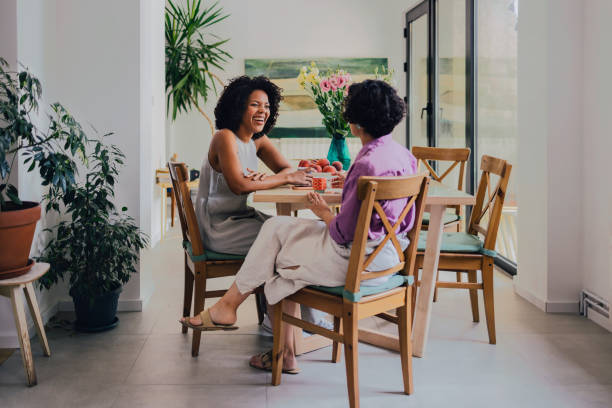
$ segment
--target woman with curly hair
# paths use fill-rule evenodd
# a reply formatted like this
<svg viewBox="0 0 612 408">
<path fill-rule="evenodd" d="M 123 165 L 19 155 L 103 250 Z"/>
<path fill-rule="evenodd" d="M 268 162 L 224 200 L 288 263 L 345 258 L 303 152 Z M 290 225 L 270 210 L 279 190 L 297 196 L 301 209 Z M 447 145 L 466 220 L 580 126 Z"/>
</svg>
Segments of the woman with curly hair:
<svg viewBox="0 0 612 408">
<path fill-rule="evenodd" d="M 273 304 L 309 285 L 329 286 L 333 287 L 345 284 L 349 258 L 360 206 L 357 194 L 358 179 L 362 176 L 403 176 L 415 174 L 417 161 L 410 151 L 392 140 L 391 130 L 402 120 L 405 113 L 405 105 L 394 89 L 384 81 L 367 80 L 350 86 L 345 102 L 343 116 L 350 125 L 352 134 L 360 138 L 363 146 L 346 176 L 342 193 L 342 204 L 339 214 L 335 215 L 321 196 L 314 192 L 308 194 L 309 208 L 320 220 L 286 217 L 273 217 L 265 222 L 257 238 L 250 249 L 233 285 L 218 302 L 199 316 L 182 320 L 184 324 L 197 330 L 215 330 L 235 328 L 237 308 L 253 290 L 262 284 L 269 303 Z M 367 269 L 373 272 L 387 269 L 400 262 L 390 239 Z M 293 344 L 293 331 L 288 329 L 284 332 L 283 373 L 298 373 Z M 378 215 L 374 214 L 369 228 L 367 253 L 371 253 L 385 236 L 383 223 Z M 406 204 L 408 199 L 398 199 L 380 203 L 391 224 L 395 224 Z M 396 231 L 402 250 L 408 246 L 407 233 L 414 225 L 414 207 Z M 271 350 L 251 357 L 250 366 L 264 370 L 271 370 Z M 297 303 L 284 302 L 284 313 L 296 316 Z M 387 277 L 363 281 L 362 285 L 380 285 Z"/>
<path fill-rule="evenodd" d="M 287 183 L 301 185 L 308 184 L 310 176 L 302 172 L 292 172 L 288 162 L 273 145 L 267 135 L 276 122 L 281 98 L 281 90 L 268 79 L 262 76 L 251 78 L 244 75 L 231 80 L 222 93 L 215 109 L 216 126 L 218 130 L 213 136 L 208 153 L 201 168 L 200 183 L 195 205 L 197 217 L 204 246 L 208 249 L 221 253 L 242 255 L 246 254 L 254 241 L 262 225 L 270 217 L 247 205 L 247 194 L 255 191 L 273 188 Z M 270 176 L 257 172 L 258 156 L 275 174 Z"/>
</svg>

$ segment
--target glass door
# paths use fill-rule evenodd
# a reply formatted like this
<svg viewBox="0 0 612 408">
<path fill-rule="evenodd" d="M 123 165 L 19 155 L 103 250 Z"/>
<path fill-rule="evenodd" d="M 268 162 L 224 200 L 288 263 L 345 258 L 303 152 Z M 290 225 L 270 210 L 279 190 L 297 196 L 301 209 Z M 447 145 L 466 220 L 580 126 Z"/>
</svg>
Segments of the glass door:
<svg viewBox="0 0 612 408">
<path fill-rule="evenodd" d="M 425 146 L 430 145 L 430 139 L 434 136 L 433 127 L 434 123 L 431 113 L 433 113 L 431 72 L 433 71 L 431 55 L 430 30 L 430 0 L 425 0 L 406 14 L 406 23 L 405 36 L 407 40 L 407 62 L 405 68 L 407 75 L 407 90 L 406 94 L 407 110 L 407 146 Z"/>
</svg>

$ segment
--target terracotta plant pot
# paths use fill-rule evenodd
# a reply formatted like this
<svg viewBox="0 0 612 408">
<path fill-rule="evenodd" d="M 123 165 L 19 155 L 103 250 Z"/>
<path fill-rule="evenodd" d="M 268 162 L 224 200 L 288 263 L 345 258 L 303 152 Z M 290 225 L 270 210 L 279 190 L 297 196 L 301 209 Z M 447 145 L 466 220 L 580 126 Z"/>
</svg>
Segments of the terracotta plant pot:
<svg viewBox="0 0 612 408">
<path fill-rule="evenodd" d="M 21 275 L 27 273 L 34 263 L 28 260 L 37 222 L 41 216 L 41 208 L 38 202 L 23 202 L 22 206 L 16 206 L 10 203 L 0 213 L 0 279 L 5 279 Z"/>
</svg>

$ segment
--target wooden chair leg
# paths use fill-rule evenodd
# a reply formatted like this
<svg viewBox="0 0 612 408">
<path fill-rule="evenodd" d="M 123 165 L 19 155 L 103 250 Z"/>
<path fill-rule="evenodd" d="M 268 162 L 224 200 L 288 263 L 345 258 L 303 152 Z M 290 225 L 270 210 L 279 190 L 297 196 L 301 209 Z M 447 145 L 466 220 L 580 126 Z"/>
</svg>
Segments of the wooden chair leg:
<svg viewBox="0 0 612 408">
<path fill-rule="evenodd" d="M 406 305 L 397 309 L 400 352 L 404 386 L 404 393 L 409 395 L 413 393 L 412 356 L 412 352 L 410 310 L 410 303 L 412 287 L 407 287 L 407 296 Z"/>
<path fill-rule="evenodd" d="M 266 303 L 265 295 L 262 293 L 255 293 L 256 300 L 256 304 L 258 319 L 258 323 L 260 326 L 263 322 L 266 308 Z"/>
<path fill-rule="evenodd" d="M 33 319 L 38 336 L 40 342 L 45 356 L 49 357 L 51 354 L 42 319 L 40 313 L 32 283 L 30 282 L 25 285 L 24 290 L 25 294 L 29 307 L 32 318 Z"/>
<path fill-rule="evenodd" d="M 282 317 L 283 315 L 283 300 L 272 306 L 273 310 L 273 341 L 272 380 L 271 384 L 275 386 L 279 385 L 281 381 L 283 362 L 284 336 L 284 330 L 293 330 L 290 325 L 283 323 Z"/>
<path fill-rule="evenodd" d="M 175 211 L 176 204 L 175 200 L 175 196 L 174 192 L 171 192 L 171 227 L 174 227 Z"/>
<path fill-rule="evenodd" d="M 194 303 L 194 315 L 198 315 L 204 308 L 205 302 L 206 280 L 205 276 L 200 273 L 195 276 L 195 291 L 193 303 Z M 192 349 L 192 356 L 194 357 L 198 356 L 199 352 L 201 335 L 202 332 L 198 330 L 193 330 Z"/>
<path fill-rule="evenodd" d="M 439 275 L 440 271 L 438 270 L 436 274 L 436 286 L 434 290 L 433 302 L 437 302 L 438 292 L 437 282 L 439 281 Z"/>
<path fill-rule="evenodd" d="M 462 274 L 460 272 L 456 272 L 456 282 L 460 282 L 458 283 L 462 282 Z"/>
<path fill-rule="evenodd" d="M 412 288 L 411 293 L 411 325 L 415 324 L 414 323 L 414 321 L 416 306 L 417 294 L 417 290 L 416 281 L 418 281 L 418 278 L 419 270 L 415 268 L 415 283 Z"/>
<path fill-rule="evenodd" d="M 184 296 L 183 317 L 187 317 L 190 316 L 193 295 L 194 277 L 191 271 L 188 266 L 187 260 L 187 256 L 188 255 L 184 254 L 185 258 L 185 268 L 184 272 L 185 276 L 184 289 Z M 182 326 L 182 333 L 187 333 L 189 329 L 185 326 Z"/>
<path fill-rule="evenodd" d="M 345 300 L 343 318 L 342 317 L 345 358 L 349 404 L 350 408 L 359 408 L 359 392 L 358 369 L 358 326 L 357 305 Z"/>
<path fill-rule="evenodd" d="M 485 264 L 482 271 L 483 289 L 484 304 L 485 308 L 485 313 L 490 344 L 496 344 L 495 322 L 494 309 L 494 299 L 493 276 L 493 265 L 491 260 L 491 263 Z"/>
<path fill-rule="evenodd" d="M 479 317 L 478 294 L 478 289 L 469 289 L 469 293 L 472 312 L 473 318 L 473 322 L 479 322 Z M 468 281 L 471 283 L 477 283 L 477 271 L 468 271 Z"/>
<path fill-rule="evenodd" d="M 332 344 L 332 361 L 333 363 L 337 363 L 340 361 L 341 357 L 341 343 L 334 341 Z M 342 320 L 340 317 L 334 316 L 334 332 L 341 334 L 342 334 Z"/>
<path fill-rule="evenodd" d="M 14 286 L 9 290 L 11 291 L 10 296 L 18 338 L 20 344 L 20 348 L 22 359 L 26 372 L 27 384 L 30 386 L 36 385 L 37 381 L 33 359 L 31 351 L 31 347 L 27 327 L 27 323 L 21 295 L 21 286 Z"/>
</svg>

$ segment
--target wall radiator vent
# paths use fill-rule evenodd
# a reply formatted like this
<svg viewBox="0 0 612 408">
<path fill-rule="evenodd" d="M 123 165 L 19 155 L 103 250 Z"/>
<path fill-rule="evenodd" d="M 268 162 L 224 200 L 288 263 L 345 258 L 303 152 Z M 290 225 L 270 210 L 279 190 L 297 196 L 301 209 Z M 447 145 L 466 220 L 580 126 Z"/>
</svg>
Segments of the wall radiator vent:
<svg viewBox="0 0 612 408">
<path fill-rule="evenodd" d="M 589 310 L 591 310 L 607 318 L 611 317 L 610 316 L 610 306 L 605 300 L 589 291 L 583 290 L 581 294 L 580 305 L 580 314 L 588 317 Z"/>
</svg>

